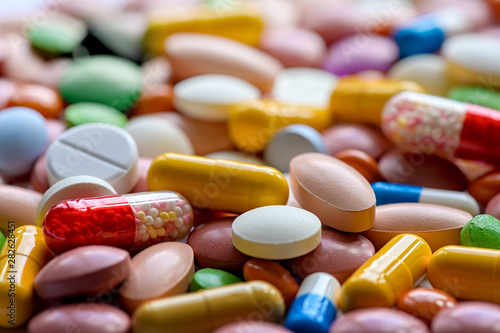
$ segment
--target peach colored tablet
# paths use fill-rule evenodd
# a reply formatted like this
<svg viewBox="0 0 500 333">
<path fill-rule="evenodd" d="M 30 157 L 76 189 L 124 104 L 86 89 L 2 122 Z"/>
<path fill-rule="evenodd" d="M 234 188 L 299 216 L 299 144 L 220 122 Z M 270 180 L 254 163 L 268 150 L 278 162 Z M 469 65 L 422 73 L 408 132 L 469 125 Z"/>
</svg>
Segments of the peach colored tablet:
<svg viewBox="0 0 500 333">
<path fill-rule="evenodd" d="M 145 302 L 150 300 L 180 294 L 187 292 L 191 280 L 194 274 L 194 256 L 192 248 L 188 244 L 177 242 L 168 242 L 154 245 L 144 250 L 135 256 L 132 260 L 132 272 L 130 276 L 124 283 L 119 292 L 122 303 L 125 309 L 131 313 L 140 305 Z"/>
<path fill-rule="evenodd" d="M 8 221 L 16 221 L 16 228 L 23 225 L 36 225 L 36 213 L 38 205 L 42 197 L 42 194 L 28 189 L 10 185 L 0 185 L 0 232 L 7 236 Z"/>
<path fill-rule="evenodd" d="M 350 166 L 334 157 L 317 153 L 305 153 L 297 156 L 290 161 L 290 184 L 294 195 L 300 206 L 318 216 L 323 224 L 344 232 L 359 232 L 364 231 L 372 227 L 374 222 L 376 198 L 370 184 L 360 173 Z"/>
</svg>

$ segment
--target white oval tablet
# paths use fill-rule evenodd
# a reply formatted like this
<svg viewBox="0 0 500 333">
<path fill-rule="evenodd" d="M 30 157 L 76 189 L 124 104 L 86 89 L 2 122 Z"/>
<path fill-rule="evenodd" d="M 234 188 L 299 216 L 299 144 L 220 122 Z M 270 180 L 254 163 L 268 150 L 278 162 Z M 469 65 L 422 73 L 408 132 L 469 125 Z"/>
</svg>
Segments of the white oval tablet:
<svg viewBox="0 0 500 333">
<path fill-rule="evenodd" d="M 299 67 L 285 69 L 279 72 L 275 79 L 271 94 L 272 99 L 283 102 L 316 106 L 328 109 L 331 95 L 337 84 L 338 77 L 324 70 L 312 68 Z"/>
<path fill-rule="evenodd" d="M 234 221 L 232 225 L 232 240 L 234 245 L 240 252 L 256 258 L 273 260 L 277 260 L 295 258 L 308 253 L 315 249 L 320 244 L 321 238 L 321 222 L 317 216 L 303 209 L 295 207 L 280 205 L 271 205 L 257 208 L 244 213 L 238 216 Z"/>
<path fill-rule="evenodd" d="M 253 164 L 260 165 L 265 165 L 264 161 L 256 155 L 251 154 L 239 151 L 218 151 L 205 155 L 205 157 L 216 159 L 223 159 L 233 161 Z"/>
<path fill-rule="evenodd" d="M 419 84 L 430 94 L 441 96 L 447 96 L 447 93 L 452 84 L 446 73 L 446 60 L 441 56 L 433 54 L 419 54 L 404 58 L 395 63 L 387 73 L 388 78 L 399 80 L 413 81 Z"/>
<path fill-rule="evenodd" d="M 140 156 L 154 158 L 164 153 L 171 152 L 191 155 L 195 153 L 191 142 L 183 130 L 173 123 L 165 119 L 154 116 L 140 116 L 129 121 L 125 127 L 126 131 L 133 137 L 137 145 Z"/>
<path fill-rule="evenodd" d="M 107 182 L 99 178 L 91 176 L 82 175 L 80 176 L 73 176 L 59 181 L 49 188 L 43 195 L 38 206 L 36 215 L 37 221 L 37 225 L 41 227 L 46 213 L 56 204 L 64 200 L 113 195 L 117 194 L 116 190 Z"/>
<path fill-rule="evenodd" d="M 474 83 L 492 85 L 498 85 L 498 76 L 500 76 L 500 63 L 497 58 L 500 53 L 500 40 L 496 37 L 483 34 L 479 34 L 470 33 L 448 37 L 442 46 L 441 53 L 447 61 L 449 66 L 448 73 L 452 79 L 464 84 L 472 84 Z M 492 82 L 480 82 L 486 78 L 481 78 L 480 75 L 488 75 Z"/>
<path fill-rule="evenodd" d="M 137 145 L 132 137 L 124 130 L 116 126 L 102 123 L 91 123 L 77 126 L 69 129 L 57 138 L 49 147 L 46 154 L 46 161 L 49 184 L 53 185 L 58 181 L 70 177 L 80 175 L 88 175 L 103 179 L 116 189 L 117 193 L 128 193 L 137 183 L 139 176 Z"/>
<path fill-rule="evenodd" d="M 328 149 L 322 136 L 318 131 L 311 127 L 303 124 L 296 124 L 285 127 L 275 134 L 264 150 L 264 160 L 268 165 L 276 168 L 282 172 L 289 172 L 289 164 L 292 158 L 303 153 L 314 152 L 328 154 Z"/>
<path fill-rule="evenodd" d="M 174 97 L 174 105 L 177 110 L 186 115 L 196 119 L 211 121 L 226 121 L 229 117 L 229 115 L 234 106 L 240 103 L 260 98 L 261 94 L 258 88 L 247 82 L 238 78 L 226 75 L 207 74 L 193 77 L 182 81 L 175 85 L 173 89 Z"/>
</svg>

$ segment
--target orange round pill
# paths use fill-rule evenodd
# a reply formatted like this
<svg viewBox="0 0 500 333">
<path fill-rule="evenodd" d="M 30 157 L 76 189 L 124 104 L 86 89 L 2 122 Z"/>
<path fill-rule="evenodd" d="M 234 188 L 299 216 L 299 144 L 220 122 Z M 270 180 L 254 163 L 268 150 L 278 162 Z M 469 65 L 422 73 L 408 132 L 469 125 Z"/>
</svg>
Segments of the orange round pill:
<svg viewBox="0 0 500 333">
<path fill-rule="evenodd" d="M 500 170 L 496 170 L 482 176 L 475 180 L 469 183 L 467 190 L 479 203 L 484 205 L 488 203 L 497 193 L 500 193 Z"/>
<path fill-rule="evenodd" d="M 289 271 L 285 268 L 276 262 L 267 260 L 257 259 L 251 259 L 244 264 L 243 271 L 244 281 L 261 280 L 268 282 L 276 287 L 281 293 L 287 307 L 291 305 L 299 288 L 298 284 Z"/>
<path fill-rule="evenodd" d="M 173 110 L 172 98 L 173 96 L 172 90 L 172 86 L 168 84 L 158 84 L 158 85 L 147 87 L 143 90 L 136 105 L 132 111 L 131 110 L 131 115 L 138 115 L 165 111 L 169 111 Z"/>
<path fill-rule="evenodd" d="M 349 149 L 337 153 L 334 157 L 344 162 L 349 165 L 355 169 L 365 177 L 367 181 L 371 183 L 373 182 L 380 181 L 382 178 L 378 169 L 377 163 L 373 157 L 362 151 L 354 149 Z"/>
<path fill-rule="evenodd" d="M 408 291 L 400 296 L 397 302 L 396 307 L 397 309 L 407 313 L 416 317 L 424 322 L 429 326 L 431 325 L 433 319 L 439 311 L 448 308 L 453 308 L 458 303 L 452 296 L 445 292 L 436 289 L 424 288 L 417 288 Z"/>
<path fill-rule="evenodd" d="M 41 113 L 45 118 L 58 118 L 59 115 L 63 108 L 63 101 L 59 93 L 54 89 L 42 85 L 34 84 L 19 84 L 10 99 L 7 105 L 8 107 L 17 106 L 22 106 L 31 108 Z"/>
</svg>

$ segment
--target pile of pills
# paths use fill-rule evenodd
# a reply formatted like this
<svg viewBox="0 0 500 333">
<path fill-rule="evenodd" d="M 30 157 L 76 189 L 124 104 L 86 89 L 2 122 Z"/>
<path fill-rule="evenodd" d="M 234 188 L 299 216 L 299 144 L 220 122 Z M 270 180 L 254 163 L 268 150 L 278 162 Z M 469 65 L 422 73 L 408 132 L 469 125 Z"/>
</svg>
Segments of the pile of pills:
<svg viewBox="0 0 500 333">
<path fill-rule="evenodd" d="M 500 328 L 500 79 L 500 0 L 143 0 L 87 1 L 45 1 L 23 14 L 0 10 L 0 331 L 19 333 L 212 333 L 495 333 Z"/>
</svg>

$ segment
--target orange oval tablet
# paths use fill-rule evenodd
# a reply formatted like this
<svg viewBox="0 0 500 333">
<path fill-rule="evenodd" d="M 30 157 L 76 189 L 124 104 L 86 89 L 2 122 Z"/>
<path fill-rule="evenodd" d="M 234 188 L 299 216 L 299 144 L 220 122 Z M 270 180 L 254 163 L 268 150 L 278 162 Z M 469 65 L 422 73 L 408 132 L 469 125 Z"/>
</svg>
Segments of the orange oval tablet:
<svg viewBox="0 0 500 333">
<path fill-rule="evenodd" d="M 206 34 L 184 33 L 178 33 L 170 36 L 165 42 L 165 50 L 171 64 L 173 73 L 173 80 L 178 81 L 194 76 L 204 74 L 224 74 L 234 76 L 247 81 L 259 88 L 262 92 L 267 93 L 271 91 L 274 78 L 278 72 L 283 68 L 282 64 L 274 58 L 255 48 L 233 40 L 221 37 Z"/>
<path fill-rule="evenodd" d="M 41 113 L 45 118 L 58 118 L 59 115 L 63 108 L 63 101 L 57 90 L 42 85 L 34 84 L 29 84 L 19 84 L 10 99 L 7 106 L 9 107 L 16 106 L 22 106 L 31 108 Z"/>
<path fill-rule="evenodd" d="M 294 195 L 300 206 L 318 216 L 322 223 L 341 231 L 348 232 L 362 232 L 372 227 L 375 217 L 375 208 L 376 198 L 370 184 L 360 173 L 350 166 L 334 157 L 317 153 L 307 153 L 294 157 L 290 163 L 290 184 Z"/>
<path fill-rule="evenodd" d="M 10 185 L 0 185 L 0 230 L 4 235 L 8 235 L 8 221 L 15 221 L 16 228 L 25 225 L 36 225 L 36 214 L 38 206 L 42 196 L 42 194 L 28 189 Z"/>
<path fill-rule="evenodd" d="M 142 251 L 132 258 L 132 272 L 124 283 L 119 292 L 121 301 L 125 309 L 131 313 L 140 305 L 146 301 L 187 292 L 191 280 L 194 274 L 194 256 L 192 248 L 188 244 L 177 242 L 167 242 L 154 245 Z"/>
<path fill-rule="evenodd" d="M 475 180 L 470 183 L 467 189 L 470 194 L 480 203 L 484 205 L 498 193 L 500 193 L 500 170 L 496 170 L 482 176 Z"/>
<path fill-rule="evenodd" d="M 344 162 L 352 167 L 365 177 L 366 180 L 371 183 L 382 180 L 382 178 L 378 169 L 377 163 L 374 158 L 362 151 L 353 149 L 349 149 L 337 153 L 334 157 Z"/>
<path fill-rule="evenodd" d="M 172 90 L 172 86 L 167 84 L 159 84 L 157 85 L 148 87 L 143 90 L 140 95 L 136 105 L 131 111 L 131 115 L 138 115 L 165 111 L 169 111 L 173 110 L 173 105 L 172 101 L 173 95 Z"/>
<path fill-rule="evenodd" d="M 260 280 L 268 282 L 276 287 L 281 293 L 287 307 L 291 305 L 299 288 L 297 281 L 296 281 L 288 270 L 276 262 L 268 260 L 256 259 L 251 259 L 245 263 L 243 270 L 243 274 L 245 281 Z"/>
<path fill-rule="evenodd" d="M 433 252 L 445 245 L 460 245 L 460 232 L 463 226 L 472 219 L 472 215 L 462 210 L 449 207 L 422 203 L 397 203 L 377 206 L 375 222 L 372 228 L 362 234 L 371 241 L 377 250 L 384 246 L 388 241 L 397 235 L 405 233 L 409 233 L 417 235 L 423 238 L 429 245 Z"/>
</svg>

